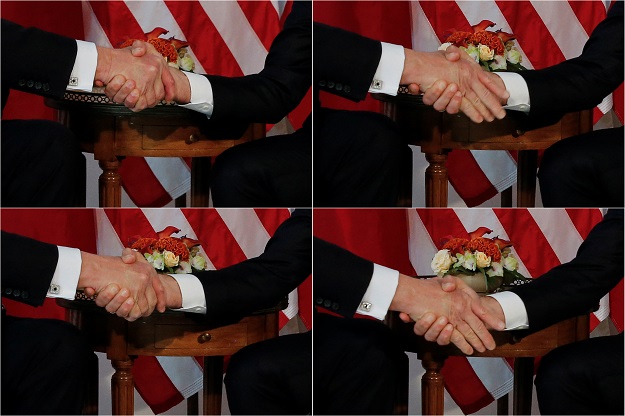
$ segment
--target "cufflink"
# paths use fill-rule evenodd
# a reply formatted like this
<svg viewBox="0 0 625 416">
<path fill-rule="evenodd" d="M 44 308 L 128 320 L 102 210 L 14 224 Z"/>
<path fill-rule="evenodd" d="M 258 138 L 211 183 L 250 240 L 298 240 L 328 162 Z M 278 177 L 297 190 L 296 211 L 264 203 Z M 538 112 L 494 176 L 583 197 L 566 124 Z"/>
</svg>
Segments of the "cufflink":
<svg viewBox="0 0 625 416">
<path fill-rule="evenodd" d="M 367 312 L 368 312 L 371 310 L 372 306 L 372 304 L 368 302 L 363 301 L 358 308 Z"/>
<path fill-rule="evenodd" d="M 60 293 L 60 286 L 56 284 L 51 284 L 49 289 L 49 293 L 53 294 L 57 294 Z"/>
<path fill-rule="evenodd" d="M 383 81 L 381 80 L 375 79 L 372 81 L 371 88 L 374 89 L 378 90 L 382 89 L 383 83 Z"/>
<path fill-rule="evenodd" d="M 71 86 L 78 86 L 78 77 L 72 76 L 74 77 L 70 77 L 69 84 Z"/>
</svg>

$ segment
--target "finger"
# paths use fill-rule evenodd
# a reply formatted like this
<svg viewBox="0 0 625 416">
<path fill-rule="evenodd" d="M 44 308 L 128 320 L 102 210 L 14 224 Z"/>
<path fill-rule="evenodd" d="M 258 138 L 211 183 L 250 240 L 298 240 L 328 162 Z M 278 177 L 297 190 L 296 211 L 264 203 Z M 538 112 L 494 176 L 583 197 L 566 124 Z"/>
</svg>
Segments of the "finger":
<svg viewBox="0 0 625 416">
<path fill-rule="evenodd" d="M 452 98 L 446 108 L 446 112 L 449 114 L 455 114 L 459 113 L 462 102 L 463 97 L 461 92 L 457 91 Z"/>
<path fill-rule="evenodd" d="M 132 110 L 136 107 L 140 98 L 140 94 L 139 89 L 135 88 L 128 94 L 124 101 L 124 105 L 128 108 Z"/>
<path fill-rule="evenodd" d="M 160 278 L 157 276 L 152 279 L 152 287 L 156 296 L 156 309 L 160 312 L 165 312 L 167 304 L 167 300 L 164 286 Z M 400 318 L 401 320 L 401 313 Z"/>
<path fill-rule="evenodd" d="M 176 88 L 175 80 L 170 70 L 168 69 L 162 71 L 161 78 L 162 83 L 165 91 L 165 98 L 164 96 L 165 101 L 173 101 L 175 96 Z"/>
<path fill-rule="evenodd" d="M 83 290 L 85 294 L 85 295 L 90 297 L 95 295 L 96 294 L 96 290 L 93 288 L 89 287 L 85 287 Z"/>
<path fill-rule="evenodd" d="M 434 108 L 439 111 L 445 111 L 451 101 L 458 91 L 458 88 L 456 84 L 449 84 L 448 86 L 436 101 L 433 105 Z"/>
<path fill-rule="evenodd" d="M 117 316 L 127 319 L 131 312 L 136 306 L 136 304 L 133 298 L 132 297 L 128 297 L 122 302 L 116 312 Z"/>
<path fill-rule="evenodd" d="M 409 84 L 407 87 L 410 94 L 417 95 L 421 93 L 420 88 L 418 84 L 412 83 L 414 84 Z"/>
<path fill-rule="evenodd" d="M 139 96 L 137 100 L 135 105 L 132 108 L 128 107 L 134 112 L 138 112 L 146 108 L 147 108 L 147 104 L 146 97 L 144 96 Z"/>
<path fill-rule="evenodd" d="M 488 109 L 482 101 L 477 93 L 473 92 L 467 92 L 466 97 L 484 119 L 489 122 L 494 120 L 494 116 Z"/>
<path fill-rule="evenodd" d="M 444 80 L 438 80 L 433 83 L 431 87 L 426 90 L 423 96 L 423 100 L 424 104 L 429 105 L 433 105 L 441 96 L 449 84 Z M 437 110 L 441 110 L 441 108 L 437 108 Z"/>
<path fill-rule="evenodd" d="M 136 87 L 136 85 L 135 81 L 131 80 L 127 80 L 123 85 L 117 92 L 113 98 L 113 101 L 117 103 L 123 103 L 125 104 L 126 99 Z"/>
<path fill-rule="evenodd" d="M 152 287 L 148 287 L 146 290 L 146 297 L 148 305 L 148 310 L 146 311 L 142 311 L 142 316 L 148 316 L 153 312 L 154 308 L 157 303 L 157 298 L 155 293 Z M 158 281 L 158 278 L 154 278 L 157 279 Z"/>
<path fill-rule="evenodd" d="M 494 315 L 488 312 L 488 310 L 479 302 L 472 302 L 472 310 L 481 321 L 489 328 L 496 330 L 501 331 L 505 329 L 505 323 L 499 319 Z"/>
<path fill-rule="evenodd" d="M 424 335 L 425 339 L 432 342 L 437 341 L 440 334 L 446 327 L 449 323 L 446 317 L 440 317 L 432 324 Z M 453 330 L 453 325 L 452 328 Z M 439 344 L 442 345 L 444 344 Z"/>
<path fill-rule="evenodd" d="M 98 296 L 95 300 L 97 306 L 104 307 L 119 293 L 120 289 L 116 284 L 109 284 L 103 289 L 99 292 Z"/>
<path fill-rule="evenodd" d="M 140 57 L 144 55 L 147 51 L 147 43 L 143 41 L 139 40 L 135 40 L 132 45 L 131 47 L 131 51 L 132 55 L 136 57 Z"/>
<path fill-rule="evenodd" d="M 484 121 L 484 117 L 480 113 L 470 102 L 466 97 L 462 97 L 461 103 L 460 110 L 472 121 L 476 123 L 480 123 Z"/>
<path fill-rule="evenodd" d="M 108 312 L 112 313 L 116 313 L 120 306 L 129 299 L 133 299 L 130 296 L 130 292 L 127 288 L 123 288 L 106 304 L 105 308 Z M 98 300 L 100 297 L 98 295 Z"/>
<path fill-rule="evenodd" d="M 472 331 L 479 340 L 480 344 L 484 345 L 486 349 L 493 350 L 496 345 L 494 340 L 492 336 L 486 327 L 483 321 L 475 315 L 472 314 L 467 317 L 466 321 L 470 326 Z M 481 353 L 483 351 L 480 350 L 476 347 Z M 470 342 L 469 338 L 466 339 Z"/>
<path fill-rule="evenodd" d="M 455 278 L 453 276 L 447 275 L 448 276 L 444 276 L 441 282 L 441 286 L 444 292 L 453 292 L 457 287 Z"/>
<path fill-rule="evenodd" d="M 486 71 L 479 71 L 478 74 L 478 80 L 493 94 L 499 99 L 502 105 L 506 103 L 510 97 L 510 93 L 505 89 L 505 84 L 501 83 L 496 83 L 495 80 L 502 81 L 497 75 L 494 75 L 494 79 L 492 74 Z"/>
<path fill-rule="evenodd" d="M 130 307 L 127 312 L 125 316 L 125 319 L 129 321 L 134 321 L 142 316 L 142 313 L 140 309 L 137 304 L 134 304 L 134 306 Z M 126 307 L 131 305 L 127 304 Z"/>
<path fill-rule="evenodd" d="M 442 329 L 439 335 L 436 340 L 437 344 L 442 345 L 448 345 L 451 341 L 451 337 L 453 333 L 454 329 L 453 325 L 449 323 Z"/>
<path fill-rule="evenodd" d="M 113 101 L 117 103 L 123 102 L 123 100 L 119 101 L 118 102 L 119 98 L 115 99 L 117 95 L 124 86 L 128 80 L 122 75 L 115 75 L 109 82 L 106 86 L 104 91 L 107 97 Z"/>
<path fill-rule="evenodd" d="M 463 321 L 457 324 L 456 328 L 473 348 L 478 351 L 481 352 L 485 351 L 486 349 L 479 337 L 468 323 Z"/>
<path fill-rule="evenodd" d="M 471 346 L 462 335 L 458 330 L 454 329 L 450 338 L 450 341 L 465 354 L 469 355 L 473 354 L 473 349 Z"/>
<path fill-rule="evenodd" d="M 420 335 L 424 335 L 435 322 L 437 317 L 436 315 L 430 312 L 427 312 L 419 319 L 415 322 L 414 329 L 415 334 Z"/>
<path fill-rule="evenodd" d="M 94 82 L 94 86 L 99 87 L 103 87 L 104 85 L 104 83 L 103 82 L 99 80 L 95 80 Z"/>
</svg>

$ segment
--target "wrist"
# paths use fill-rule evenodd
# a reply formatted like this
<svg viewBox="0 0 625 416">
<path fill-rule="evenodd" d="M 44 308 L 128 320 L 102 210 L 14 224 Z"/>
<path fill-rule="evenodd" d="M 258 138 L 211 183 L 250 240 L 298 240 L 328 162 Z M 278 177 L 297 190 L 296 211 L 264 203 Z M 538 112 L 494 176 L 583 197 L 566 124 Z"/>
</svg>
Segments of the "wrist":
<svg viewBox="0 0 625 416">
<path fill-rule="evenodd" d="M 411 306 L 414 307 L 414 299 L 416 299 L 418 295 L 418 289 L 419 283 L 418 279 L 405 275 L 400 273 L 397 288 L 390 305 L 389 310 L 405 312 L 411 309 Z"/>
<path fill-rule="evenodd" d="M 187 104 L 191 102 L 191 89 L 190 82 L 187 76 L 182 71 L 172 68 L 170 70 L 175 82 L 175 88 L 174 101 L 179 104 Z"/>
<path fill-rule="evenodd" d="M 81 258 L 81 268 L 78 282 L 77 289 L 82 289 L 88 287 L 95 289 L 96 293 L 101 289 L 100 284 L 95 276 L 98 276 L 101 268 L 100 264 L 101 258 L 94 254 L 82 251 L 80 252 Z"/>
<path fill-rule="evenodd" d="M 182 308 L 182 296 L 180 288 L 176 280 L 172 277 L 166 274 L 159 274 L 158 276 L 162 283 L 165 291 L 166 297 L 166 304 L 167 308 L 174 309 L 178 309 Z"/>
</svg>

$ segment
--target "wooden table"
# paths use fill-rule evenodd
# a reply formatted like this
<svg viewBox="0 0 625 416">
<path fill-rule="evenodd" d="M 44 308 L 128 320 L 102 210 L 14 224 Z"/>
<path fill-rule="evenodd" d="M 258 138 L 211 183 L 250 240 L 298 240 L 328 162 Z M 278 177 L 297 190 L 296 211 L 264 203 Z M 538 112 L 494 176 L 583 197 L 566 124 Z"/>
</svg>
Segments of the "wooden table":
<svg viewBox="0 0 625 416">
<path fill-rule="evenodd" d="M 539 357 L 560 346 L 589 338 L 589 319 L 587 315 L 564 321 L 528 336 L 523 337 L 525 331 L 517 331 L 491 332 L 496 342 L 497 347 L 492 351 L 487 351 L 483 353 L 476 352 L 471 356 L 478 357 L 491 357 L 514 358 L 513 414 L 531 414 L 534 357 Z M 441 373 L 445 360 L 450 356 L 466 356 L 453 345 L 445 346 L 440 346 L 434 342 L 428 342 L 423 337 L 415 335 L 413 331 L 413 324 L 404 324 L 394 312 L 389 320 L 389 324 L 394 332 L 398 334 L 406 351 L 416 352 L 426 371 L 422 378 L 422 386 L 421 391 L 423 415 L 444 415 L 444 381 Z M 503 409 L 498 408 L 498 414 L 507 414 L 507 400 Z"/>
<path fill-rule="evenodd" d="M 226 325 L 206 320 L 204 316 L 172 311 L 161 313 L 155 312 L 151 316 L 130 322 L 109 313 L 104 309 L 96 306 L 94 301 L 82 300 L 70 301 L 58 298 L 57 303 L 68 310 L 69 320 L 86 334 L 96 352 L 104 352 L 115 370 L 111 380 L 112 406 L 112 414 L 134 414 L 134 385 L 132 373 L 133 359 L 139 356 L 204 356 L 203 409 L 201 414 L 210 415 L 221 413 L 223 362 L 224 356 L 233 354 L 245 346 L 274 337 L 278 335 L 278 310 L 286 308 L 286 300 L 275 308 L 255 313 L 235 323 Z M 90 401 L 87 405 L 86 414 L 97 414 L 97 383 L 94 394 L 90 394 Z"/>
<path fill-rule="evenodd" d="M 74 133 L 81 145 L 83 151 L 93 153 L 103 171 L 99 179 L 99 206 L 104 207 L 121 207 L 121 181 L 119 170 L 122 159 L 127 156 L 150 157 L 192 157 L 191 206 L 208 206 L 209 196 L 208 178 L 210 166 L 210 157 L 216 157 L 229 147 L 265 136 L 265 124 L 251 124 L 241 137 L 224 139 L 223 133 L 212 131 L 207 127 L 207 120 L 205 115 L 175 105 L 162 103 L 153 108 L 134 113 L 122 105 L 112 103 L 102 94 L 73 92 L 66 94 L 63 100 L 46 99 L 45 104 L 57 110 L 58 121 L 67 126 Z"/>
<path fill-rule="evenodd" d="M 376 98 L 384 102 L 384 113 L 397 122 L 409 144 L 420 146 L 429 164 L 425 174 L 426 207 L 446 207 L 448 200 L 447 154 L 454 149 L 479 150 L 518 150 L 517 175 L 517 206 L 522 207 L 531 207 L 535 205 L 536 176 L 538 156 L 538 150 L 546 149 L 559 140 L 592 130 L 592 114 L 591 110 L 567 114 L 559 121 L 553 125 L 527 131 L 527 116 L 516 111 L 508 111 L 505 119 L 477 124 L 462 114 L 454 115 L 439 112 L 424 104 L 420 95 L 401 93 L 396 96 L 373 94 Z"/>
</svg>

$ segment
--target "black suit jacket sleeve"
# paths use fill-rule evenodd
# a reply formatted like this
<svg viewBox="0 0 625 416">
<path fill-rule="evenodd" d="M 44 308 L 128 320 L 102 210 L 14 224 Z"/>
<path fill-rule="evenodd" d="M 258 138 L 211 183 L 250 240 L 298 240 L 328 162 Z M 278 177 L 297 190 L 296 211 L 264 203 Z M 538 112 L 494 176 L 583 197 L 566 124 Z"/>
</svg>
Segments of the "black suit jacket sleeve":
<svg viewBox="0 0 625 416">
<path fill-rule="evenodd" d="M 624 36 L 623 13 L 623 1 L 618 1 L 612 6 L 607 16 L 594 30 L 586 43 L 580 56 L 541 70 L 522 71 L 518 72 L 526 81 L 529 89 L 531 109 L 529 114 L 531 118 L 545 119 L 545 123 L 554 121 L 560 118 L 564 113 L 592 108 L 600 103 L 602 99 L 618 87 L 623 81 L 624 66 L 623 61 L 623 46 Z"/>
<path fill-rule="evenodd" d="M 373 263 L 358 256 L 340 247 L 315 237 L 313 242 L 314 258 L 313 295 L 315 305 L 324 308 L 348 318 L 353 317 L 369 285 L 373 272 Z"/>
<path fill-rule="evenodd" d="M 241 77 L 225 77 L 213 75 L 207 75 L 212 87 L 214 100 L 214 110 L 210 119 L 216 122 L 223 120 L 246 122 L 277 122 L 295 108 L 304 97 L 311 85 L 312 46 L 311 33 L 311 1 L 295 1 L 282 30 L 273 41 L 266 59 L 264 68 L 260 73 Z"/>
<path fill-rule="evenodd" d="M 282 223 L 268 243 L 263 253 L 259 256 L 219 270 L 195 273 L 204 287 L 207 308 L 206 319 L 235 320 L 261 309 L 273 307 L 308 277 L 311 272 L 311 210 L 296 210 L 291 217 Z"/>
<path fill-rule="evenodd" d="M 40 95 L 61 98 L 66 90 L 76 57 L 77 49 L 76 40 L 33 28 L 25 28 L 2 18 L 1 26 L 2 36 L 1 42 L 2 48 L 2 99 L 3 107 L 8 93 L 8 89 L 16 89 Z"/>
<path fill-rule="evenodd" d="M 380 42 L 351 32 L 319 23 L 313 23 L 314 38 L 314 83 L 316 88 L 356 101 L 364 99 L 370 86 L 382 54 L 382 47 Z"/>
<path fill-rule="evenodd" d="M 565 319 L 587 313 L 598 305 L 599 300 L 624 277 L 623 210 L 610 210 L 601 222 L 594 227 L 580 247 L 574 260 L 554 268 L 529 284 L 517 287 L 512 290 L 521 297 L 527 310 L 530 330 L 534 332 Z"/>
<path fill-rule="evenodd" d="M 46 297 L 58 260 L 58 249 L 55 245 L 42 242 L 18 235 L 2 231 L 1 236 L 2 253 L 1 272 L 1 278 L 2 296 L 34 306 L 42 305 Z"/>
</svg>

